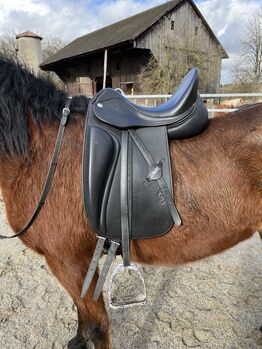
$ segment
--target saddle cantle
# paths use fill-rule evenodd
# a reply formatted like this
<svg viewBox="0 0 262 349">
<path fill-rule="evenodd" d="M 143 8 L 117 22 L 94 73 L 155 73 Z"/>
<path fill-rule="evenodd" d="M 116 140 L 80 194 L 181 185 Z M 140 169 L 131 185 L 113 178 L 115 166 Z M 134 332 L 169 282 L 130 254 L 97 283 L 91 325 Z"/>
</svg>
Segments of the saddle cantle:
<svg viewBox="0 0 262 349">
<path fill-rule="evenodd" d="M 193 68 L 183 80 L 176 92 L 167 103 L 154 108 L 147 108 L 133 104 L 117 92 L 109 88 L 100 91 L 89 103 L 85 127 L 83 162 L 83 190 L 85 210 L 90 223 L 100 238 L 94 256 L 95 261 L 91 265 L 87 279 L 89 284 L 100 254 L 105 240 L 112 242 L 108 255 L 108 259 L 105 264 L 100 277 L 104 279 L 117 249 L 120 245 L 125 266 L 130 265 L 129 240 L 151 238 L 167 233 L 172 227 L 174 223 L 178 226 L 182 223 L 173 198 L 173 191 L 168 139 L 179 139 L 194 136 L 203 131 L 208 122 L 208 115 L 206 107 L 197 93 L 199 70 Z M 102 287 L 103 282 L 99 279 L 95 293 L 95 299 L 97 299 Z M 85 285 L 83 295 L 87 290 L 89 286 Z"/>
</svg>

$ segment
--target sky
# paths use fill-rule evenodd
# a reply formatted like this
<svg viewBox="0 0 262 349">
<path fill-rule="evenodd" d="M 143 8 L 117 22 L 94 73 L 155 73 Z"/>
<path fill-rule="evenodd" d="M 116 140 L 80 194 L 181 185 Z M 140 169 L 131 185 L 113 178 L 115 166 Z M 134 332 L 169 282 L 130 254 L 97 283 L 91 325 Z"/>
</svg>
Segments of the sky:
<svg viewBox="0 0 262 349">
<path fill-rule="evenodd" d="M 19 33 L 27 30 L 35 32 L 43 37 L 61 37 L 64 41 L 69 42 L 78 37 L 147 9 L 166 2 L 165 0 L 53 0 L 0 0 L 0 35 L 9 30 Z M 223 61 L 222 74 L 222 83 L 229 83 L 231 78 L 230 68 L 233 61 L 239 51 L 241 41 L 245 35 L 245 26 L 248 20 L 258 9 L 262 4 L 262 0 L 196 0 L 194 1 L 204 16 L 206 20 L 226 50 L 230 58 Z"/>
</svg>

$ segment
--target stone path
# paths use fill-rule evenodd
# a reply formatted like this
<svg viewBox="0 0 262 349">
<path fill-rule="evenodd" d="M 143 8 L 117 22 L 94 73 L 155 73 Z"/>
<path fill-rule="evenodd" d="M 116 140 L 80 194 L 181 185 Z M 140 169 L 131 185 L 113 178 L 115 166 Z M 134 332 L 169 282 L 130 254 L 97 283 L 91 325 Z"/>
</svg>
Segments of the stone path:
<svg viewBox="0 0 262 349">
<path fill-rule="evenodd" d="M 143 267 L 148 295 L 146 306 L 119 310 L 109 310 L 112 325 L 113 349 L 180 349 L 191 348 L 214 349 L 262 349 L 262 334 L 260 330 L 262 323 L 262 258 L 261 243 L 257 233 L 253 238 L 220 255 L 199 262 L 174 269 L 156 269 L 149 267 Z M 74 336 L 76 329 L 76 310 L 66 293 L 58 284 L 45 265 L 44 260 L 27 249 L 18 241 L 1 241 L 0 249 L 0 349 L 60 349 L 67 348 L 67 342 Z M 2 204 L 0 210 L 0 233 L 7 233 L 8 227 L 5 221 Z"/>
</svg>

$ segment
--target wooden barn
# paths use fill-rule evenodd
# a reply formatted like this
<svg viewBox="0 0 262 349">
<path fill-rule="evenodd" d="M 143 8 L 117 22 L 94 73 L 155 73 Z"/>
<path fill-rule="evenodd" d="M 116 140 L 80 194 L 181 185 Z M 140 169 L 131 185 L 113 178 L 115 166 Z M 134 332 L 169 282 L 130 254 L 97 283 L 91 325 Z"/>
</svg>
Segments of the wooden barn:
<svg viewBox="0 0 262 349">
<path fill-rule="evenodd" d="M 143 94 L 139 80 L 139 75 L 142 67 L 146 65 L 152 55 L 160 62 L 166 50 L 175 49 L 182 45 L 185 40 L 195 40 L 198 44 L 197 49 L 204 57 L 208 52 L 212 52 L 212 62 L 207 62 L 207 74 L 204 88 L 205 92 L 217 92 L 220 80 L 222 59 L 227 58 L 227 55 L 217 38 L 192 0 L 173 0 L 83 36 L 73 41 L 41 64 L 42 70 L 54 71 L 65 82 L 68 92 L 73 95 L 80 94 L 93 95 L 104 87 L 120 88 L 127 94 Z M 183 56 L 174 58 L 183 60 Z"/>
</svg>

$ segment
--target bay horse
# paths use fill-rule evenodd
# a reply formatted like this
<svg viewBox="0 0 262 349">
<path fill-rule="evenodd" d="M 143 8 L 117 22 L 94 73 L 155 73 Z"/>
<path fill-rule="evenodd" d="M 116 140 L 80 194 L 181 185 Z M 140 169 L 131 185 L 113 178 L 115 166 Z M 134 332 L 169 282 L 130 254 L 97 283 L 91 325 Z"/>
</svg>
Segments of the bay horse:
<svg viewBox="0 0 262 349">
<path fill-rule="evenodd" d="M 262 103 L 239 110 L 228 117 L 223 117 L 211 120 L 208 128 L 199 136 L 189 139 L 170 142 L 174 191 L 177 206 L 183 220 L 182 227 L 173 227 L 166 235 L 153 239 L 132 241 L 131 254 L 132 262 L 155 265 L 173 266 L 201 259 L 220 252 L 252 236 L 254 232 L 262 229 Z M 109 329 L 110 325 L 102 294 L 96 303 L 91 299 L 99 273 L 96 273 L 90 291 L 83 300 L 80 296 L 83 281 L 96 244 L 96 235 L 86 219 L 83 208 L 81 176 L 83 133 L 84 122 L 89 99 L 82 96 L 72 98 L 70 119 L 66 129 L 56 173 L 45 205 L 31 228 L 21 239 L 25 245 L 44 256 L 48 265 L 53 273 L 72 298 L 77 307 L 79 320 L 77 335 L 69 344 L 69 348 L 88 348 L 91 340 L 96 349 L 111 349 Z M 9 224 L 15 232 L 26 224 L 37 204 L 52 154 L 59 124 L 59 119 L 67 97 L 65 93 L 58 90 L 48 82 L 31 74 L 23 68 L 0 58 L 0 185 Z"/>
</svg>

